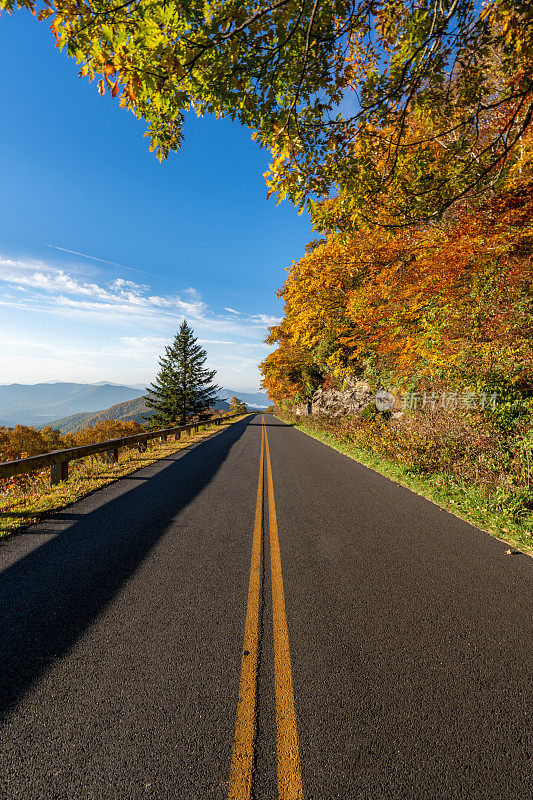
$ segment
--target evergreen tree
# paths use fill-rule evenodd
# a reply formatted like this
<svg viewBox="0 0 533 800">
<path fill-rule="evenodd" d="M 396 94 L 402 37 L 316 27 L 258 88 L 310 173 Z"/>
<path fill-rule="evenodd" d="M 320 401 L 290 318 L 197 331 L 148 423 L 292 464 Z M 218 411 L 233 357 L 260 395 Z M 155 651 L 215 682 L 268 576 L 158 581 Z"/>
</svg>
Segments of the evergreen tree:
<svg viewBox="0 0 533 800">
<path fill-rule="evenodd" d="M 147 390 L 146 406 L 154 410 L 150 420 L 155 427 L 161 427 L 186 424 L 188 418 L 202 413 L 218 399 L 217 392 L 221 388 L 212 382 L 217 371 L 204 368 L 207 354 L 198 344 L 188 323 L 184 320 L 171 345 L 165 348 L 165 354 L 159 358 L 160 369 L 155 382 Z"/>
</svg>

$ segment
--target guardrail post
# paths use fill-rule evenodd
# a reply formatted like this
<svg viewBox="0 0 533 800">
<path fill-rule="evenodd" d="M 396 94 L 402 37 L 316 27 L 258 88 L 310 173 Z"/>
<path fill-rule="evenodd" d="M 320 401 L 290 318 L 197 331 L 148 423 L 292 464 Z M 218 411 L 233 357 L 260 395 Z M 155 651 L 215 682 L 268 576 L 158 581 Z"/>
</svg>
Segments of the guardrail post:
<svg viewBox="0 0 533 800">
<path fill-rule="evenodd" d="M 56 485 L 60 482 L 68 480 L 68 461 L 64 461 L 59 463 L 52 465 L 50 469 L 50 482 L 51 486 Z"/>
<path fill-rule="evenodd" d="M 139 442 L 138 445 L 138 450 L 141 454 L 142 453 L 146 452 L 147 448 L 147 446 L 146 442 Z"/>
<path fill-rule="evenodd" d="M 113 448 L 106 451 L 107 460 L 111 463 L 115 463 L 118 462 L 118 447 Z"/>
<path fill-rule="evenodd" d="M 166 443 L 167 439 L 167 435 L 164 435 L 160 437 L 159 438 L 160 443 Z"/>
</svg>

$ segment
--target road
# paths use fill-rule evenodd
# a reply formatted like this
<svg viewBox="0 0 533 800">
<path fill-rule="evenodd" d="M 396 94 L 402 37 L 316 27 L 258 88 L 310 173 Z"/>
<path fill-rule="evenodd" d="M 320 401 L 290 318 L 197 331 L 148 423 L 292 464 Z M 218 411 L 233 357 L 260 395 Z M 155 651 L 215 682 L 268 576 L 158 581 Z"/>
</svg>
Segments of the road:
<svg viewBox="0 0 533 800">
<path fill-rule="evenodd" d="M 0 544 L 0 797 L 4 800 L 136 800 L 140 798 L 199 800 L 334 800 L 482 800 L 520 800 L 531 796 L 531 628 L 533 560 L 521 554 L 507 555 L 508 546 L 269 415 L 255 415 L 101 490 Z"/>
</svg>

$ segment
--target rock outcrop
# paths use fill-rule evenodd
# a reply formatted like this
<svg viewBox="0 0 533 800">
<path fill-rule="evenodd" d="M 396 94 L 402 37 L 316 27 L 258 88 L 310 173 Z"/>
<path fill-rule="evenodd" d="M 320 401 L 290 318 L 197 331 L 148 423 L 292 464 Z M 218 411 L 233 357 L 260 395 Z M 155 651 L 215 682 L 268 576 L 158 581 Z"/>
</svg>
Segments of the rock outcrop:
<svg viewBox="0 0 533 800">
<path fill-rule="evenodd" d="M 325 414 L 336 416 L 358 413 L 375 399 L 375 395 L 369 385 L 365 381 L 349 378 L 344 381 L 343 389 L 318 389 L 313 395 L 311 403 L 311 414 Z"/>
<path fill-rule="evenodd" d="M 311 402 L 307 402 L 305 403 L 300 403 L 295 405 L 294 409 L 294 413 L 298 416 L 309 416 L 312 412 Z"/>
<path fill-rule="evenodd" d="M 375 393 L 366 381 L 350 378 L 346 378 L 341 389 L 327 388 L 318 388 L 309 401 L 294 405 L 294 413 L 298 416 L 320 415 L 339 416 L 347 414 L 358 414 L 370 405 L 374 405 L 378 411 L 386 413 L 390 415 L 391 420 L 399 420 L 403 417 L 401 393 L 397 392 L 392 393 L 382 388 Z"/>
</svg>

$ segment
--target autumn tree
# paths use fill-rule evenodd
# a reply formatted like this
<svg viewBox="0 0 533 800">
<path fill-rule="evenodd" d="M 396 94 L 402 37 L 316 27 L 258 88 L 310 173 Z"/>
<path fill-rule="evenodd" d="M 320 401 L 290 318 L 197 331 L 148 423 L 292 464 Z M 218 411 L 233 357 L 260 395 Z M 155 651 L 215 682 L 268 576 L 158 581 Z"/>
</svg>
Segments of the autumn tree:
<svg viewBox="0 0 533 800">
<path fill-rule="evenodd" d="M 153 411 L 150 421 L 154 427 L 162 427 L 177 424 L 184 425 L 190 417 L 204 412 L 218 400 L 217 393 L 220 387 L 213 383 L 216 371 L 205 368 L 207 354 L 198 343 L 185 319 L 171 345 L 165 348 L 165 354 L 158 359 L 160 368 L 156 380 L 147 390 L 146 406 Z"/>
<path fill-rule="evenodd" d="M 0 427 L 0 462 L 22 458 L 61 449 L 67 446 L 59 430 L 48 427 L 38 430 L 29 426 L 18 425 L 12 428 Z"/>
<path fill-rule="evenodd" d="M 362 224 L 401 225 L 438 218 L 453 202 L 474 192 L 498 187 L 519 156 L 533 116 L 533 5 L 527 0 L 438 0 L 232 0 L 228 2 L 183 3 L 178 0 L 76 0 L 0 0 L 0 9 L 26 8 L 49 20 L 58 45 L 79 62 L 81 74 L 98 80 L 99 93 L 109 92 L 124 106 L 147 121 L 150 146 L 161 158 L 180 147 L 184 117 L 188 111 L 232 117 L 251 129 L 260 146 L 270 150 L 274 159 L 266 176 L 270 191 L 311 212 L 321 231 L 357 227 Z"/>
<path fill-rule="evenodd" d="M 506 190 L 477 208 L 463 208 L 454 218 L 431 227 L 389 231 L 377 228 L 357 231 L 345 240 L 333 235 L 292 265 L 280 295 L 284 301 L 284 316 L 280 324 L 271 328 L 268 343 L 277 347 L 262 363 L 263 386 L 276 402 L 306 398 L 328 377 L 341 378 L 354 374 L 374 382 L 399 387 L 496 389 L 509 397 L 533 398 L 533 224 L 533 182 Z"/>
<path fill-rule="evenodd" d="M 247 411 L 247 407 L 245 403 L 237 397 L 233 396 L 230 401 L 230 412 L 238 414 L 245 414 Z"/>
</svg>

